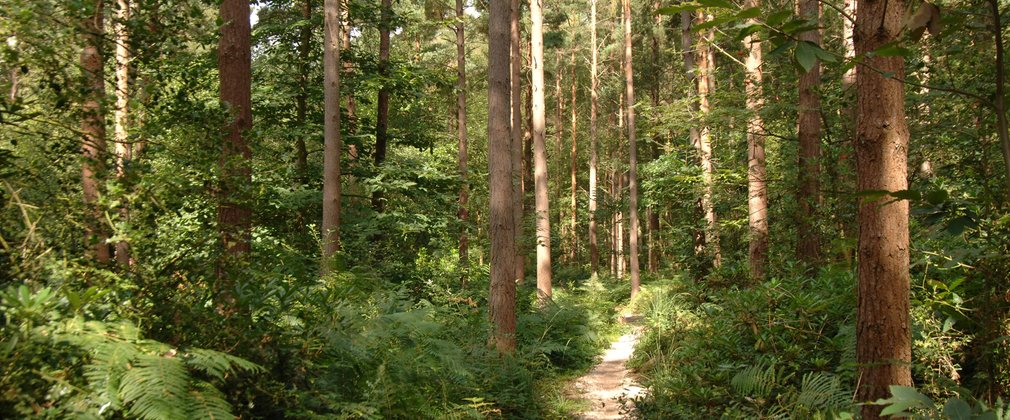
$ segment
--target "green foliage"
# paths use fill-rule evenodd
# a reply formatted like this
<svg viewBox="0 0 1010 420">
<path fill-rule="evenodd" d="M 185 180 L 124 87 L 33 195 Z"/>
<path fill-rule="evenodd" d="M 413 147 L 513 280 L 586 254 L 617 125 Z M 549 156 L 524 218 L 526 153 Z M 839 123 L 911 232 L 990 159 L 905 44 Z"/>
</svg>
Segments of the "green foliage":
<svg viewBox="0 0 1010 420">
<path fill-rule="evenodd" d="M 10 416 L 39 415 L 39 409 L 45 407 L 46 415 L 95 417 L 117 412 L 134 418 L 155 419 L 199 418 L 234 418 L 232 407 L 218 387 L 240 373 L 261 373 L 263 368 L 246 360 L 217 351 L 202 349 L 182 349 L 142 337 L 139 329 L 132 322 L 87 320 L 84 316 L 96 297 L 93 288 L 82 294 L 65 290 L 63 297 L 48 287 L 32 292 L 25 286 L 7 288 L 0 295 L 0 306 L 5 322 L 1 332 L 0 363 L 7 368 L 0 381 L 8 391 L 0 399 L 0 412 Z"/>
<path fill-rule="evenodd" d="M 943 401 L 935 402 L 930 398 L 912 387 L 890 385 L 891 398 L 877 400 L 874 404 L 884 406 L 881 414 L 885 416 L 909 418 L 918 420 L 923 419 L 938 419 L 967 420 L 971 419 L 1002 420 L 1010 417 L 1010 407 L 999 397 L 992 407 L 981 401 L 972 404 L 960 397 L 953 397 Z"/>
</svg>

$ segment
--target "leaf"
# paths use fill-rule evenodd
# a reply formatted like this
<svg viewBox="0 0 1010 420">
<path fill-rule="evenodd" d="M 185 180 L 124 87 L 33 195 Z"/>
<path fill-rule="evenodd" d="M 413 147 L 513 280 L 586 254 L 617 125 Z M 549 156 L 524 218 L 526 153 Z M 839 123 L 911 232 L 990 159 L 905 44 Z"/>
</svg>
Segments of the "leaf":
<svg viewBox="0 0 1010 420">
<path fill-rule="evenodd" d="M 702 5 L 708 7 L 719 8 L 732 9 L 736 7 L 733 4 L 725 0 L 697 0 L 698 3 Z"/>
<path fill-rule="evenodd" d="M 945 229 L 947 233 L 956 236 L 961 235 L 966 228 L 977 226 L 973 219 L 968 216 L 961 216 L 950 221 Z"/>
<path fill-rule="evenodd" d="M 809 72 L 817 63 L 817 50 L 820 48 L 808 41 L 802 41 L 796 44 L 795 53 L 795 58 L 798 64 L 803 68 L 805 72 Z"/>
<path fill-rule="evenodd" d="M 795 42 L 790 40 L 783 43 L 779 45 L 772 49 L 769 53 L 769 57 L 773 57 L 782 54 L 794 46 Z"/>
<path fill-rule="evenodd" d="M 935 205 L 939 205 L 947 201 L 949 197 L 949 192 L 945 190 L 932 190 L 927 193 L 925 199 L 931 204 Z"/>
<path fill-rule="evenodd" d="M 896 44 L 892 43 L 883 46 L 869 53 L 867 55 L 882 57 L 908 56 L 912 53 L 908 48 L 901 47 Z"/>
<path fill-rule="evenodd" d="M 971 407 L 964 401 L 959 398 L 952 398 L 944 405 L 943 412 L 944 417 L 951 420 L 968 420 L 973 418 Z"/>
<path fill-rule="evenodd" d="M 772 14 L 768 16 L 766 20 L 766 24 L 770 26 L 775 27 L 785 22 L 788 18 L 793 16 L 792 12 L 788 10 L 783 10 Z"/>
<path fill-rule="evenodd" d="M 736 14 L 736 19 L 744 20 L 758 17 L 761 13 L 761 9 L 758 7 L 749 7 L 751 8 L 744 9 L 740 11 Z"/>
<path fill-rule="evenodd" d="M 917 190 L 901 190 L 888 194 L 897 199 L 908 200 L 920 200 L 922 197 L 921 192 Z"/>
<path fill-rule="evenodd" d="M 747 24 L 738 25 L 737 28 L 740 29 L 735 38 L 736 41 L 741 41 L 748 36 L 760 31 L 763 27 L 759 24 L 753 23 L 745 23 Z"/>
</svg>

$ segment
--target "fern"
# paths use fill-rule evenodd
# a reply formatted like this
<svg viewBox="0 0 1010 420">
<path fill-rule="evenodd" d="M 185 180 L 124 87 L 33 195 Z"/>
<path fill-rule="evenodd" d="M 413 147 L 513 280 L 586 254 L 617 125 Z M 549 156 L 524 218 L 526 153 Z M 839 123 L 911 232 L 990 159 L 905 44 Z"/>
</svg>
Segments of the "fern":
<svg viewBox="0 0 1010 420">
<path fill-rule="evenodd" d="M 771 397 L 774 391 L 779 385 L 779 379 L 780 373 L 773 364 L 766 365 L 761 363 L 757 365 L 750 366 L 739 372 L 732 378 L 731 384 L 736 392 L 742 395 L 760 398 L 767 398 Z"/>
<path fill-rule="evenodd" d="M 849 390 L 844 389 L 840 380 L 837 376 L 824 373 L 817 373 L 811 372 L 804 375 L 802 381 L 799 393 L 795 396 L 795 401 L 799 406 L 813 411 L 826 410 L 834 410 L 844 408 L 850 404 L 850 394 Z"/>
</svg>

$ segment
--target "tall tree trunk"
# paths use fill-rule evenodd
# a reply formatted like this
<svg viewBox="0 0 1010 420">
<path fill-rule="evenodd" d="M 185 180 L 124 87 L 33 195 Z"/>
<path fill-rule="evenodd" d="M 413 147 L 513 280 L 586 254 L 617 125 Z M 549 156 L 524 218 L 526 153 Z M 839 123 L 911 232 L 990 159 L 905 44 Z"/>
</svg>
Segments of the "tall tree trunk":
<svg viewBox="0 0 1010 420">
<path fill-rule="evenodd" d="M 717 220 L 713 201 L 715 169 L 713 156 L 711 127 L 706 123 L 701 127 L 696 147 L 699 153 L 703 174 L 704 190 L 701 201 L 706 223 L 705 242 L 712 259 L 712 265 L 717 268 L 721 266 L 721 254 Z M 710 45 L 714 40 L 714 29 L 708 29 L 703 33 L 698 42 L 696 50 L 696 58 L 698 69 L 697 86 L 700 113 L 706 117 L 711 113 L 710 95 L 714 89 L 715 66 L 714 54 Z M 697 16 L 698 24 L 712 20 L 712 15 L 699 11 Z"/>
<path fill-rule="evenodd" d="M 381 5 L 379 29 L 380 33 L 378 72 L 382 81 L 378 92 L 376 118 L 376 129 L 375 133 L 376 139 L 374 152 L 374 164 L 377 171 L 381 171 L 382 165 L 386 158 L 388 143 L 388 125 L 389 91 L 387 84 L 389 72 L 390 37 L 392 14 L 391 0 L 382 0 Z M 382 212 L 384 207 L 384 199 L 381 191 L 375 191 L 372 195 L 372 207 L 378 212 Z"/>
<path fill-rule="evenodd" d="M 498 352 L 510 354 L 515 351 L 515 337 L 516 321 L 515 308 L 516 294 L 514 273 L 515 269 L 515 237 L 513 217 L 512 180 L 510 117 L 510 29 L 510 0 L 490 0 L 488 51 L 489 66 L 488 73 L 489 99 L 488 112 L 490 219 L 491 263 L 489 301 L 489 312 L 493 328 L 493 342 Z"/>
<path fill-rule="evenodd" d="M 298 52 L 299 60 L 298 66 L 299 90 L 295 98 L 296 112 L 295 121 L 299 129 L 298 133 L 305 133 L 304 129 L 307 123 L 307 113 L 309 82 L 309 65 L 310 45 L 312 33 L 311 19 L 312 7 L 312 0 L 303 0 L 301 7 L 301 17 L 303 22 L 299 30 Z M 295 139 L 295 166 L 296 182 L 300 185 L 304 185 L 308 182 L 307 163 L 308 154 L 304 134 L 300 134 Z"/>
<path fill-rule="evenodd" d="M 820 65 L 818 60 L 811 69 L 803 74 L 799 81 L 798 124 L 799 154 L 799 187 L 797 197 L 799 207 L 796 254 L 798 259 L 804 262 L 811 268 L 815 268 L 820 258 L 820 241 L 816 224 L 820 193 L 819 179 L 820 169 L 820 100 L 817 91 L 820 81 Z M 798 0 L 798 11 L 801 18 L 819 25 L 819 2 L 815 0 Z M 800 40 L 820 45 L 820 32 L 816 29 L 800 33 Z"/>
<path fill-rule="evenodd" d="M 1002 35 L 1003 31 L 1000 15 L 998 0 L 988 0 L 993 18 L 994 38 L 996 51 L 995 58 L 996 88 L 995 97 L 995 110 L 997 114 L 997 128 L 1004 162 L 1005 200 L 1010 203 L 1010 123 L 1008 123 L 1007 111 L 1005 103 L 1005 75 L 1003 41 Z"/>
<path fill-rule="evenodd" d="M 94 0 L 90 16 L 85 16 L 81 23 L 82 38 L 84 43 L 80 58 L 81 67 L 85 82 L 85 97 L 81 105 L 82 161 L 82 186 L 84 202 L 89 219 L 85 225 L 86 233 L 86 244 L 90 249 L 90 257 L 102 264 L 108 263 L 111 257 L 110 247 L 107 243 L 108 233 L 102 222 L 104 218 L 98 204 L 102 179 L 105 174 L 106 141 L 105 112 L 102 103 L 105 97 L 103 40 L 104 34 L 104 0 Z"/>
<path fill-rule="evenodd" d="M 692 30 L 694 17 L 692 12 L 684 11 L 681 15 L 681 44 L 685 69 L 692 87 L 694 95 L 698 93 L 698 81 L 696 53 Z M 696 228 L 693 232 L 694 255 L 700 258 L 705 251 L 705 230 Z M 698 161 L 700 164 L 700 147 L 701 141 L 700 132 L 696 126 L 690 126 L 689 131 L 689 141 L 698 153 Z M 695 203 L 695 214 L 704 219 L 705 210 L 702 199 L 700 197 Z M 692 100 L 690 106 L 692 111 L 697 112 L 699 108 L 698 100 Z M 703 273 L 699 272 L 695 276 L 700 278 Z"/>
<path fill-rule="evenodd" d="M 128 28 L 128 24 L 131 18 L 131 4 L 129 0 L 117 0 L 117 16 L 114 28 L 116 41 L 115 63 L 116 69 L 116 105 L 114 134 L 117 161 L 116 168 L 116 177 L 119 182 L 124 184 L 128 183 L 128 176 L 127 167 L 133 158 L 133 146 L 129 138 L 130 120 L 129 103 L 131 91 L 130 76 L 130 70 L 132 59 L 130 47 L 130 34 Z M 129 243 L 125 240 L 121 240 L 116 243 L 115 257 L 118 265 L 127 266 L 130 262 Z M 128 197 L 122 197 L 123 203 L 119 210 L 119 216 L 121 221 L 128 224 L 130 216 Z"/>
<path fill-rule="evenodd" d="M 578 245 L 577 222 L 577 178 L 576 174 L 577 168 L 577 110 L 576 106 L 577 98 L 577 83 L 575 60 L 575 54 L 573 50 L 571 57 L 571 69 L 572 73 L 571 82 L 571 137 L 572 137 L 570 158 L 571 162 L 570 181 L 571 186 L 570 197 L 570 239 L 569 260 L 573 264 L 576 260 L 577 251 Z"/>
<path fill-rule="evenodd" d="M 639 250 L 638 237 L 639 226 L 638 209 L 637 151 L 635 116 L 635 102 L 633 72 L 631 8 L 630 0 L 623 0 L 624 20 L 624 40 L 625 50 L 624 73 L 626 85 L 627 107 L 627 121 L 629 149 L 629 171 L 628 175 L 629 189 L 629 231 L 630 265 L 631 297 L 634 298 L 638 293 L 640 286 Z"/>
<path fill-rule="evenodd" d="M 251 209 L 242 190 L 251 183 L 251 152 L 246 134 L 252 127 L 251 98 L 251 46 L 250 9 L 248 0 L 223 0 L 220 5 L 221 31 L 218 47 L 218 65 L 220 85 L 220 100 L 227 108 L 231 116 L 223 142 L 220 165 L 220 192 L 217 219 L 224 248 L 229 256 L 240 258 L 251 250 Z M 229 292 L 224 291 L 231 286 L 228 281 L 218 286 L 226 301 L 231 299 Z M 219 267 L 219 278 L 227 279 L 227 267 Z"/>
<path fill-rule="evenodd" d="M 535 173 L 535 204 L 537 255 L 537 280 L 538 300 L 543 301 L 550 300 L 552 293 L 552 282 L 550 240 L 550 220 L 547 159 L 545 137 L 545 98 L 543 43 L 543 0 L 531 0 L 531 37 L 532 99 L 533 145 Z"/>
<path fill-rule="evenodd" d="M 624 215 L 621 210 L 622 198 L 621 199 L 624 186 L 624 172 L 619 169 L 615 169 L 615 189 L 614 200 L 617 205 L 615 217 L 616 230 L 615 235 L 615 250 L 617 261 L 617 277 L 622 279 L 626 271 L 626 260 L 624 256 Z M 625 133 L 625 100 L 626 90 L 619 93 L 618 110 L 618 140 L 614 154 L 613 164 L 618 167 L 621 160 L 620 146 L 623 142 Z M 622 51 L 620 63 L 623 72 L 623 65 L 624 55 Z"/>
<path fill-rule="evenodd" d="M 340 219 L 341 169 L 341 143 L 340 128 L 341 118 L 340 73 L 342 69 L 340 61 L 340 45 L 343 26 L 341 20 L 341 0 L 324 0 L 324 64 L 324 171 L 323 194 L 323 219 L 321 224 L 324 243 L 323 268 L 324 273 L 331 263 L 327 260 L 340 249 Z"/>
<path fill-rule="evenodd" d="M 856 112 L 855 97 L 856 67 L 852 65 L 842 76 L 842 89 L 847 98 L 854 99 L 845 103 L 849 104 L 842 110 L 847 118 L 847 124 L 844 128 L 844 152 L 838 157 L 839 165 L 844 165 L 855 174 L 853 151 L 856 132 Z M 855 59 L 855 49 L 853 35 L 857 0 L 845 0 L 844 9 L 849 18 L 843 18 L 843 32 L 844 56 L 847 61 Z M 851 211 L 838 211 L 840 227 L 839 231 L 844 238 L 854 238 L 858 235 L 856 227 L 857 223 L 852 220 L 854 216 Z M 844 251 L 844 257 L 850 267 L 854 264 L 854 250 L 847 246 Z M 846 209 L 858 207 L 858 199 L 846 198 L 842 207 Z"/>
<path fill-rule="evenodd" d="M 523 202 L 524 196 L 522 183 L 523 179 L 522 159 L 523 155 L 523 131 L 522 124 L 521 71 L 520 28 L 519 24 L 520 8 L 520 0 L 510 0 L 510 47 L 511 115 L 511 141 L 513 180 L 513 206 L 516 241 L 515 277 L 521 284 L 525 279 L 526 249 L 522 240 L 524 214 L 523 209 Z"/>
<path fill-rule="evenodd" d="M 661 7 L 660 1 L 654 1 L 652 6 L 654 14 L 653 29 L 651 37 L 651 45 L 652 61 L 654 68 L 653 81 L 650 94 L 653 109 L 657 109 L 660 102 L 660 85 L 662 81 L 662 74 L 659 67 L 661 62 L 660 53 L 660 40 L 656 33 L 663 30 L 662 21 L 662 15 L 654 12 Z M 647 261 L 648 273 L 654 273 L 658 272 L 658 259 L 659 255 L 658 244 L 659 215 L 657 210 L 651 206 L 647 208 Z M 658 149 L 658 139 L 652 139 L 651 144 L 652 159 L 658 159 L 660 155 Z"/>
<path fill-rule="evenodd" d="M 911 348 L 909 324 L 909 203 L 905 199 L 887 203 L 863 201 L 859 207 L 857 346 L 857 365 L 860 371 L 860 386 L 857 392 L 857 401 L 872 401 L 889 396 L 888 385 L 911 386 Z M 904 77 L 904 59 L 900 56 L 891 57 L 867 56 L 857 70 L 857 135 L 856 142 L 858 191 L 884 190 L 893 192 L 907 189 L 907 155 L 909 135 L 904 108 L 904 90 L 901 81 Z M 896 40 L 903 27 L 904 0 L 859 0 L 854 41 L 858 57 Z M 880 418 L 881 406 L 863 405 L 862 418 L 871 419 Z"/>
<path fill-rule="evenodd" d="M 748 164 L 748 189 L 749 251 L 749 268 L 751 280 L 755 282 L 763 281 L 767 269 L 769 240 L 768 207 L 768 195 L 766 179 L 764 126 L 760 113 L 764 104 L 762 82 L 763 78 L 762 69 L 763 60 L 760 39 L 756 32 L 744 38 L 743 43 L 748 52 L 745 64 L 746 69 L 745 88 L 747 96 L 746 105 L 750 114 L 747 124 Z M 760 7 L 759 0 L 746 0 L 744 8 Z M 756 24 L 756 19 L 748 19 L 749 23 Z"/>
<path fill-rule="evenodd" d="M 597 234 L 597 207 L 598 187 L 597 183 L 598 171 L 597 141 L 598 73 L 597 19 L 596 8 L 598 0 L 590 0 L 591 6 L 591 96 L 590 123 L 590 146 L 589 169 L 589 242 L 591 271 L 593 275 L 597 275 L 599 268 L 599 248 Z"/>
<path fill-rule="evenodd" d="M 469 269 L 468 248 L 469 241 L 468 232 L 469 215 L 468 210 L 468 195 L 469 191 L 468 176 L 468 148 L 466 106 L 466 87 L 465 32 L 463 0 L 455 0 L 456 26 L 457 74 L 457 94 L 456 119 L 458 146 L 458 170 L 461 181 L 458 202 L 458 216 L 460 223 L 460 231 L 458 248 L 461 271 L 461 283 L 464 288 L 467 282 Z"/>
</svg>

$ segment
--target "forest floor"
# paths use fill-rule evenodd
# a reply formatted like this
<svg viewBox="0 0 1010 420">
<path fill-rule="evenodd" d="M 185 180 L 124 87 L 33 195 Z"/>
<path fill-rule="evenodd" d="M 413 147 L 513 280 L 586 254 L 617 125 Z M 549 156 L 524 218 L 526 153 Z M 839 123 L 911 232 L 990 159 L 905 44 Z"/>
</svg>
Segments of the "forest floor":
<svg viewBox="0 0 1010 420">
<path fill-rule="evenodd" d="M 638 385 L 627 366 L 627 361 L 631 357 L 641 331 L 641 326 L 633 326 L 631 331 L 618 338 L 604 354 L 602 360 L 587 373 L 576 381 L 576 388 L 584 399 L 590 402 L 590 409 L 580 414 L 580 418 L 587 420 L 618 419 L 629 418 L 628 413 L 633 412 L 633 401 L 636 396 L 643 392 L 643 388 Z M 638 321 L 640 317 L 634 316 L 624 316 L 622 322 L 632 324 Z"/>
</svg>

